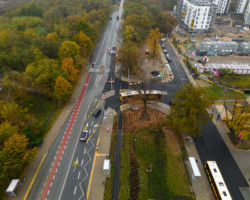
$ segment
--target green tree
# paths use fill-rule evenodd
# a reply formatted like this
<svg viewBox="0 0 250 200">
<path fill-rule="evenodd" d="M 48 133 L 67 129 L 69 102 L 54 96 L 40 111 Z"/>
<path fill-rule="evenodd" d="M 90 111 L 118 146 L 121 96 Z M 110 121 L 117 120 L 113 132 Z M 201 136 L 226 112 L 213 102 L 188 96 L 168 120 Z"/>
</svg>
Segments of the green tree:
<svg viewBox="0 0 250 200">
<path fill-rule="evenodd" d="M 179 132 L 183 132 L 193 137 L 195 137 L 200 136 L 201 124 L 205 123 L 209 120 L 209 116 L 206 109 L 210 107 L 211 103 L 209 99 L 204 95 L 204 89 L 199 87 L 195 87 L 192 83 L 188 84 L 185 84 L 185 87 L 180 89 L 180 91 L 175 92 L 175 98 L 172 102 L 172 105 L 170 110 L 170 114 L 168 120 L 171 126 L 177 130 Z"/>
<path fill-rule="evenodd" d="M 137 46 L 133 43 L 134 42 L 129 41 L 125 43 L 124 43 L 122 47 L 119 49 L 118 53 L 119 57 L 118 58 L 124 68 L 127 73 L 129 69 L 131 73 L 135 68 L 137 68 L 139 64 L 139 54 Z"/>
<path fill-rule="evenodd" d="M 59 76 L 56 81 L 55 85 L 54 94 L 54 98 L 58 101 L 63 102 L 67 100 L 68 100 L 68 99 L 71 95 L 73 91 L 73 87 L 72 86 L 68 81 L 60 76 Z"/>
<path fill-rule="evenodd" d="M 123 39 L 125 42 L 130 40 L 131 41 L 135 42 L 140 40 L 140 38 L 138 34 L 139 33 L 136 33 L 133 27 L 134 26 L 128 25 L 125 27 L 125 29 L 123 33 Z"/>
<path fill-rule="evenodd" d="M 7 185 L 12 178 L 17 178 L 19 177 L 21 172 L 26 165 L 33 161 L 36 155 L 37 148 L 29 149 L 27 149 L 28 143 L 28 139 L 23 135 L 16 133 L 15 132 L 8 140 L 4 142 L 4 146 L 0 152 L 0 187 L 2 189 L 7 186 Z"/>
</svg>

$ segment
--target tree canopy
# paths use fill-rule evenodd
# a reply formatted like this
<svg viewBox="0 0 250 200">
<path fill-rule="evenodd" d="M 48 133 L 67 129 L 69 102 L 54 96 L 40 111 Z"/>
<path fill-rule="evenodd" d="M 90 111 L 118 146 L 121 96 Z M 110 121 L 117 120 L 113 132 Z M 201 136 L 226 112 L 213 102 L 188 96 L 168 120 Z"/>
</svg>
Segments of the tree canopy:
<svg viewBox="0 0 250 200">
<path fill-rule="evenodd" d="M 178 131 L 185 133 L 193 137 L 200 136 L 201 125 L 205 123 L 209 120 L 209 116 L 206 109 L 210 107 L 211 103 L 209 99 L 204 95 L 204 89 L 200 87 L 196 87 L 191 83 L 189 84 L 185 84 L 185 87 L 181 89 L 175 93 L 175 97 L 172 102 L 169 118 L 168 118 L 170 125 Z"/>
</svg>

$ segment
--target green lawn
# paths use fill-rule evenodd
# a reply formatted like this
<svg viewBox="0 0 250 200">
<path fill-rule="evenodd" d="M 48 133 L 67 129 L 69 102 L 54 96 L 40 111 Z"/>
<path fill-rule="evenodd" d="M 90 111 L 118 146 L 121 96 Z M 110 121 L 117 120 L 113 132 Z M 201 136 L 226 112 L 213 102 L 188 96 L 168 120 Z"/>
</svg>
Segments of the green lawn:
<svg viewBox="0 0 250 200">
<path fill-rule="evenodd" d="M 129 179 L 130 169 L 129 160 L 130 148 L 131 142 L 134 142 L 134 150 L 137 157 L 138 168 L 140 181 L 139 185 L 140 189 L 139 194 L 139 200 L 152 199 L 166 199 L 170 200 L 185 199 L 193 199 L 192 195 L 189 189 L 189 183 L 187 175 L 186 175 L 182 160 L 181 155 L 177 155 L 170 153 L 166 144 L 165 135 L 162 131 L 162 126 L 155 126 L 155 127 L 139 129 L 135 134 L 133 139 L 131 134 L 127 133 L 123 135 L 123 146 L 121 152 L 121 165 L 120 188 L 122 188 L 119 192 L 119 197 L 124 197 L 118 200 L 128 199 L 129 191 Z M 152 166 L 152 172 L 146 172 L 146 169 L 150 166 Z"/>
<path fill-rule="evenodd" d="M 235 92 L 228 90 L 226 90 L 220 87 L 213 84 L 210 84 L 212 85 L 208 87 L 204 87 L 205 91 L 205 95 L 209 97 L 210 97 L 211 100 L 218 100 L 229 99 L 233 99 L 234 97 L 245 98 L 246 95 L 241 93 Z"/>
<path fill-rule="evenodd" d="M 220 77 L 212 77 L 216 80 L 224 84 L 225 84 L 235 87 L 235 88 L 248 89 L 250 88 L 250 77 L 249 75 L 245 75 L 229 74 L 224 75 L 226 76 Z"/>
</svg>

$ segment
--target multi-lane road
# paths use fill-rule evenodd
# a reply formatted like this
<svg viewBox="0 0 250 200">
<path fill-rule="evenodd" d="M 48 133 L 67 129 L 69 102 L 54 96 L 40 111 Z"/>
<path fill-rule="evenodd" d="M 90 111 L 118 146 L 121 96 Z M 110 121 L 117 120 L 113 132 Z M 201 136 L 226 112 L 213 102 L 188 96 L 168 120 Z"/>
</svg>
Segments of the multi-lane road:
<svg viewBox="0 0 250 200">
<path fill-rule="evenodd" d="M 78 101 L 69 117 L 60 131 L 52 146 L 47 154 L 37 175 L 27 199 L 34 200 L 39 199 L 44 200 L 67 199 L 85 199 L 88 195 L 89 182 L 91 177 L 91 172 L 98 136 L 99 128 L 103 113 L 104 103 L 100 98 L 103 91 L 109 70 L 112 55 L 111 55 L 109 50 L 116 45 L 117 37 L 117 33 L 120 26 L 120 21 L 116 18 L 122 15 L 122 5 L 113 11 L 111 15 L 112 19 L 108 22 L 107 26 L 97 42 L 89 63 L 95 63 L 93 67 L 89 70 L 89 75 L 80 95 Z M 89 132 L 88 138 L 86 142 L 79 141 L 80 134 L 83 129 L 87 129 Z M 92 114 L 95 110 L 100 108 L 103 111 L 99 117 L 93 117 Z"/>
</svg>

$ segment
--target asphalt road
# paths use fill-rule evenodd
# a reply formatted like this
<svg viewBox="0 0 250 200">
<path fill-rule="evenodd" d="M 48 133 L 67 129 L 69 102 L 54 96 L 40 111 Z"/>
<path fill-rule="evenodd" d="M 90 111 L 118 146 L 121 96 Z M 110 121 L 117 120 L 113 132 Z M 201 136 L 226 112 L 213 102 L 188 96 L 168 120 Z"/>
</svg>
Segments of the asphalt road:
<svg viewBox="0 0 250 200">
<path fill-rule="evenodd" d="M 220 134 L 212 121 L 210 120 L 207 125 L 202 126 L 202 131 L 201 129 L 202 136 L 194 140 L 198 153 L 203 165 L 204 165 L 207 160 L 211 160 L 216 161 L 231 195 L 234 200 L 244 200 L 240 192 L 239 187 L 249 187 L 245 179 L 227 147 L 222 139 Z M 173 97 L 175 91 L 182 87 L 184 83 L 188 83 L 187 77 L 178 60 L 172 49 L 168 43 L 166 47 L 172 60 L 170 64 L 175 77 L 174 81 L 166 84 L 166 88 L 169 96 L 162 100 L 164 103 L 168 103 L 169 99 Z"/>
<path fill-rule="evenodd" d="M 117 14 L 121 16 L 122 8 L 119 8 L 111 14 L 112 18 L 98 40 L 90 60 L 89 63 L 95 63 L 94 67 L 90 68 L 89 82 L 84 87 L 84 95 L 76 106 L 60 131 L 55 141 L 49 151 L 38 173 L 32 188 L 27 199 L 33 200 L 38 199 L 45 199 L 49 200 L 60 199 L 85 199 L 88 192 L 88 188 L 95 151 L 98 136 L 98 132 L 103 113 L 99 117 L 94 118 L 91 113 L 96 109 L 100 108 L 104 111 L 104 103 L 100 99 L 101 95 L 103 91 L 107 76 L 110 71 L 109 69 L 112 56 L 109 50 L 114 46 L 116 46 L 117 37 L 117 33 L 120 23 L 116 18 Z M 89 132 L 88 140 L 84 142 L 79 141 L 80 134 L 83 129 L 87 129 Z"/>
</svg>

